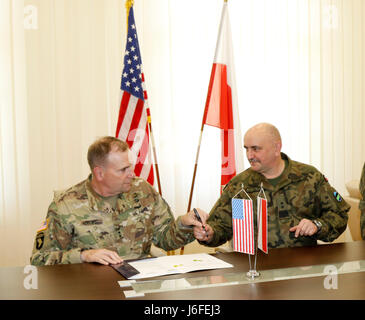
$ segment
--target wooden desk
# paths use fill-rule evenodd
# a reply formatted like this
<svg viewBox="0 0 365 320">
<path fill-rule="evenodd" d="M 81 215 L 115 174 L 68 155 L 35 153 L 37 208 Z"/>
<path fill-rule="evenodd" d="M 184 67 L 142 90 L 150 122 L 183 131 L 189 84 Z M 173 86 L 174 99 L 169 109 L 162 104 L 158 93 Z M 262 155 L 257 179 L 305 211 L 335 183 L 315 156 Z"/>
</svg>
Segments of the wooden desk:
<svg viewBox="0 0 365 320">
<path fill-rule="evenodd" d="M 48 266 L 38 267 L 38 289 L 25 289 L 23 283 L 27 275 L 22 267 L 0 268 L 0 300 L 14 299 L 25 300 L 48 300 L 59 299 L 63 300 L 86 299 L 107 299 L 112 300 L 125 298 L 123 290 L 129 290 L 120 288 L 117 281 L 125 279 L 111 267 L 94 264 L 81 264 Z M 365 272 L 338 274 L 338 289 L 324 289 L 324 277 L 317 277 L 225 286 L 212 288 L 173 291 L 147 294 L 142 298 L 134 299 L 163 300 L 231 300 L 271 299 L 365 299 Z M 268 256 L 259 252 L 257 270 L 264 270 L 302 266 L 307 266 L 359 260 L 365 260 L 365 241 L 355 241 L 357 242 L 298 248 L 270 249 Z M 170 279 L 219 275 L 227 273 L 248 271 L 248 256 L 237 253 L 217 253 L 216 256 L 234 265 L 234 268 L 195 272 L 187 274 L 160 277 L 157 279 Z"/>
</svg>

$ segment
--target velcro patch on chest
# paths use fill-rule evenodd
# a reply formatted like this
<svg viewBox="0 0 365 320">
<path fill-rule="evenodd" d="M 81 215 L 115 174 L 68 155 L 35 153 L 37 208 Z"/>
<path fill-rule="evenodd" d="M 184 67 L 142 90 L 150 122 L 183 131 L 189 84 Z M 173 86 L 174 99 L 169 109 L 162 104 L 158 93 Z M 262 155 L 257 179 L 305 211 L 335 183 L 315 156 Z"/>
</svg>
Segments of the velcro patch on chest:
<svg viewBox="0 0 365 320">
<path fill-rule="evenodd" d="M 87 225 L 99 225 L 103 223 L 103 221 L 99 219 L 95 219 L 91 220 L 85 220 L 81 222 L 81 224 L 86 226 Z"/>
</svg>

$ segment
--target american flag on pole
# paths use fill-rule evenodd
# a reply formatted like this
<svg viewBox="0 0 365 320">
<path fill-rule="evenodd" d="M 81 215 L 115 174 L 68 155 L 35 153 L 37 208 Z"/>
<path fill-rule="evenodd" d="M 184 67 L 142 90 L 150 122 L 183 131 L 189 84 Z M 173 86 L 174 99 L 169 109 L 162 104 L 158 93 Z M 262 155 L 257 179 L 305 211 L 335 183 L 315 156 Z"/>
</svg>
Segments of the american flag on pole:
<svg viewBox="0 0 365 320">
<path fill-rule="evenodd" d="M 233 250 L 244 253 L 254 255 L 255 251 L 254 238 L 254 231 L 253 208 L 253 204 L 252 200 L 240 199 L 232 198 L 232 214 L 233 236 Z"/>
<path fill-rule="evenodd" d="M 147 100 L 147 92 L 145 88 L 144 75 L 142 69 L 142 63 L 133 11 L 133 6 L 129 8 L 128 21 L 128 28 L 126 46 L 124 58 L 124 66 L 121 77 L 121 92 L 120 107 L 116 133 L 116 137 L 127 142 L 134 158 L 135 162 L 135 171 L 135 175 L 143 178 L 153 185 L 154 181 L 154 174 L 152 160 L 148 123 L 150 116 Z"/>
<path fill-rule="evenodd" d="M 268 252 L 268 239 L 267 218 L 267 200 L 263 198 L 259 197 L 257 197 L 257 210 L 258 232 L 258 248 L 260 249 L 267 254 Z"/>
<path fill-rule="evenodd" d="M 211 73 L 203 120 L 203 124 L 214 126 L 221 129 L 221 156 L 222 160 L 221 171 L 221 192 L 224 187 L 236 173 L 243 170 L 243 154 L 242 141 L 239 117 L 235 82 L 233 52 L 232 39 L 227 4 L 225 1 L 223 7 L 214 60 Z"/>
</svg>

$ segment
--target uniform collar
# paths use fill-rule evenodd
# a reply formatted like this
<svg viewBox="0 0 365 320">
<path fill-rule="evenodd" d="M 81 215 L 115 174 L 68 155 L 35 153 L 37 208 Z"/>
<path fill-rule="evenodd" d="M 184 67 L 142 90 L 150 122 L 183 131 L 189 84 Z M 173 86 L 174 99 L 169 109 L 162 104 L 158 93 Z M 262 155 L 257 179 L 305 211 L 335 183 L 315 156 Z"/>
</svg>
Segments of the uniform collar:
<svg viewBox="0 0 365 320">
<path fill-rule="evenodd" d="M 89 203 L 89 207 L 93 209 L 94 211 L 98 211 L 101 209 L 98 204 L 100 204 L 101 200 L 101 198 L 93 189 L 91 185 L 92 175 L 91 173 L 86 180 L 85 184 L 86 192 Z"/>
<path fill-rule="evenodd" d="M 86 194 L 88 199 L 88 203 L 90 208 L 96 211 L 101 211 L 106 213 L 110 211 L 110 208 L 106 205 L 104 204 L 106 203 L 103 198 L 99 194 L 95 192 L 91 185 L 92 175 L 91 173 L 86 180 L 85 183 Z M 127 193 L 121 192 L 118 196 L 117 206 L 117 210 L 122 210 L 122 202 L 119 200 L 125 200 L 128 196 L 132 190 L 136 180 L 135 178 L 132 183 L 132 189 Z"/>
<path fill-rule="evenodd" d="M 249 172 L 249 176 L 247 188 L 248 191 L 260 191 L 261 182 L 264 189 L 272 191 L 278 190 L 295 181 L 299 181 L 303 178 L 302 174 L 293 167 L 295 167 L 294 163 L 285 153 L 281 152 L 281 158 L 288 161 L 288 165 L 285 169 L 279 182 L 275 187 L 269 183 L 266 177 L 260 173 L 253 171 L 250 167 Z"/>
</svg>

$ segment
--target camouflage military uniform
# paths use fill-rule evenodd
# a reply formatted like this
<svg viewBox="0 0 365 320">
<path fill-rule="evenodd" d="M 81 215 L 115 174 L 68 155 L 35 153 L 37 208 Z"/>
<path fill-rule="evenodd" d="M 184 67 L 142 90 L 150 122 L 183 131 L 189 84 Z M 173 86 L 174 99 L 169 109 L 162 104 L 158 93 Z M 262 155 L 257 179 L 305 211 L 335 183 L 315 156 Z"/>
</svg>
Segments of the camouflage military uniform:
<svg viewBox="0 0 365 320">
<path fill-rule="evenodd" d="M 282 158 L 288 160 L 288 166 L 284 171 L 279 182 L 274 188 L 265 177 L 249 168 L 232 179 L 225 188 L 221 196 L 212 209 L 207 222 L 214 230 L 214 235 L 212 241 L 205 245 L 212 246 L 219 246 L 232 238 L 232 222 L 231 199 L 237 194 L 236 198 L 247 198 L 243 192 L 237 193 L 242 189 L 242 185 L 253 201 L 254 209 L 254 216 L 256 221 L 256 200 L 262 182 L 268 203 L 268 248 L 292 247 L 299 246 L 316 245 L 316 239 L 328 242 L 335 240 L 346 228 L 348 218 L 347 213 L 350 207 L 329 184 L 324 176 L 312 166 L 293 161 L 282 153 Z M 321 231 L 312 236 L 302 236 L 294 237 L 294 232 L 289 232 L 290 228 L 298 224 L 304 218 L 312 220 L 316 219 L 322 223 Z"/>
<path fill-rule="evenodd" d="M 365 162 L 363 167 L 360 181 L 359 188 L 362 198 L 360 201 L 359 206 L 360 211 L 361 209 L 360 224 L 362 240 L 363 238 L 365 241 Z"/>
<path fill-rule="evenodd" d="M 115 251 L 124 259 L 141 258 L 149 255 L 152 243 L 165 250 L 170 250 L 178 248 L 194 240 L 192 228 L 183 226 L 180 221 L 180 217 L 175 221 L 168 204 L 162 198 L 148 183 L 138 177 L 133 180 L 131 190 L 127 193 L 122 193 L 117 196 L 116 207 L 112 209 L 111 205 L 93 191 L 90 184 L 91 177 L 65 191 L 56 193 L 53 201 L 48 210 L 46 223 L 37 232 L 31 259 L 31 263 L 35 265 L 66 263 L 80 263 L 80 250 L 102 248 Z"/>
</svg>

